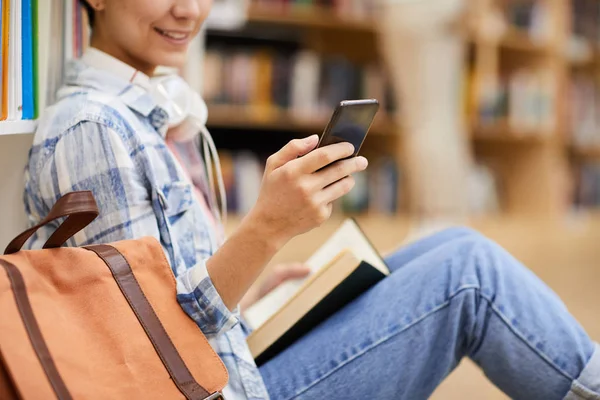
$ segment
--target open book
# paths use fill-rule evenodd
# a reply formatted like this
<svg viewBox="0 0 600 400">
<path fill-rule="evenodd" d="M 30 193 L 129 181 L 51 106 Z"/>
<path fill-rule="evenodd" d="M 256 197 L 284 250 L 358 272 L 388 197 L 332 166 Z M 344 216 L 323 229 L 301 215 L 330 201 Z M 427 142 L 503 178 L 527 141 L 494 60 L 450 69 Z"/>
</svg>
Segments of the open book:
<svg viewBox="0 0 600 400">
<path fill-rule="evenodd" d="M 383 260 L 353 219 L 347 219 L 338 229 L 306 262 L 312 273 L 306 278 L 299 280 L 286 282 L 272 291 L 244 312 L 244 317 L 253 330 L 247 341 L 252 354 L 259 366 L 283 350 L 310 330 L 388 275 L 389 271 Z"/>
</svg>

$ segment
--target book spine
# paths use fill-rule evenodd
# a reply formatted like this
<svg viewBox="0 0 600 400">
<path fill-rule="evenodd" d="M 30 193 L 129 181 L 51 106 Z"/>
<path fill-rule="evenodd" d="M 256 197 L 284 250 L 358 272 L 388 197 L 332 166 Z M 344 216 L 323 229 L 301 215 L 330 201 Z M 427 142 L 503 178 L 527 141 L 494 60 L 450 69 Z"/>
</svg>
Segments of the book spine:
<svg viewBox="0 0 600 400">
<path fill-rule="evenodd" d="M 361 98 L 377 98 L 381 105 L 380 113 L 393 112 L 389 86 L 386 79 L 378 65 L 361 66 L 357 65 L 342 57 L 323 57 L 309 50 L 292 51 L 280 50 L 267 46 L 247 48 L 243 50 L 229 45 L 213 46 L 207 49 L 204 61 L 204 94 L 208 105 L 226 105 L 245 106 L 255 119 L 267 119 L 277 115 L 283 110 L 291 113 L 293 117 L 305 120 L 320 120 L 328 118 L 333 109 L 341 100 Z"/>
<path fill-rule="evenodd" d="M 40 116 L 40 104 L 39 100 L 40 96 L 40 78 L 39 51 L 38 53 L 39 45 L 39 11 L 38 0 L 31 0 L 32 16 L 32 58 L 33 80 L 33 118 L 36 119 Z"/>
<path fill-rule="evenodd" d="M 22 50 L 21 54 L 22 58 L 22 119 L 29 120 L 34 118 L 34 94 L 33 39 L 33 31 L 32 8 L 31 0 L 22 0 Z"/>
<path fill-rule="evenodd" d="M 9 18 L 10 0 L 3 0 L 2 5 L 2 39 L 1 43 L 2 59 L 2 90 L 1 95 L 2 97 L 1 106 L 2 104 L 0 120 L 6 120 L 8 116 L 8 80 L 9 58 L 8 41 L 9 43 Z"/>
</svg>

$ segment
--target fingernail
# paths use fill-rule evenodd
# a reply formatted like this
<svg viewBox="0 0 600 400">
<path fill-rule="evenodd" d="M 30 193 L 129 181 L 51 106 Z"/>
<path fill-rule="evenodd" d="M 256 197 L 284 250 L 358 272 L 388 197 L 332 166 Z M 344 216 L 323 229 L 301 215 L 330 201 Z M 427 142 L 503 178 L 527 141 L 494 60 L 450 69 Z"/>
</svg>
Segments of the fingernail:
<svg viewBox="0 0 600 400">
<path fill-rule="evenodd" d="M 310 136 L 306 138 L 305 139 L 306 143 L 312 143 L 317 140 L 318 140 L 319 135 L 315 134 Z"/>
<path fill-rule="evenodd" d="M 364 169 L 365 168 L 368 166 L 368 160 L 364 157 L 360 156 L 358 159 L 358 161 L 359 167 Z"/>
</svg>

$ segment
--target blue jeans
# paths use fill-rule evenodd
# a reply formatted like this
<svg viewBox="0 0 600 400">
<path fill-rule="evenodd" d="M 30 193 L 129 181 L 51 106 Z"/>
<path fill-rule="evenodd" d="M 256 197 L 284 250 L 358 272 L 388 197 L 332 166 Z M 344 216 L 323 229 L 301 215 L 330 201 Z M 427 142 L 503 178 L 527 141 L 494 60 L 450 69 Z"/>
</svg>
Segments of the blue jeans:
<svg viewBox="0 0 600 400">
<path fill-rule="evenodd" d="M 537 277 L 496 244 L 469 229 L 450 229 L 403 248 L 385 260 L 393 273 L 370 290 L 313 330 L 282 353 L 261 367 L 260 370 L 272 399 L 427 399 L 438 385 L 458 364 L 463 357 L 468 356 L 481 367 L 489 379 L 510 397 L 516 399 L 600 399 L 600 347 L 594 343 L 570 314 L 557 296 Z"/>
</svg>

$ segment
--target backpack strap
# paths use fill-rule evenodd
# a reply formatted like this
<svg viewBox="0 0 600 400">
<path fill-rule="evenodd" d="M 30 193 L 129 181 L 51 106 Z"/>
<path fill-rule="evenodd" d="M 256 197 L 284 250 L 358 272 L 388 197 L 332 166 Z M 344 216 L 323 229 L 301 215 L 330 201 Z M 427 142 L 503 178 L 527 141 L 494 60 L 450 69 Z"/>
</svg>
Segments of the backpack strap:
<svg viewBox="0 0 600 400">
<path fill-rule="evenodd" d="M 187 367 L 145 295 L 125 257 L 115 248 L 109 245 L 91 245 L 84 248 L 93 252 L 107 265 L 120 289 L 147 335 L 173 382 L 187 400 L 212 400 L 223 399 L 221 392 L 210 393 L 196 381 Z"/>
<path fill-rule="evenodd" d="M 64 381 L 61 376 L 51 355 L 42 334 L 38 323 L 33 311 L 22 274 L 15 265 L 0 258 L 0 265 L 5 271 L 9 279 L 17 307 L 33 348 L 53 390 L 58 400 L 72 400 L 72 396 L 68 390 Z"/>
<path fill-rule="evenodd" d="M 41 227 L 63 217 L 67 217 L 63 222 L 49 238 L 43 246 L 44 249 L 60 247 L 75 234 L 83 229 L 97 217 L 99 213 L 98 208 L 93 195 L 91 191 L 79 191 L 69 193 L 61 197 L 52 208 L 46 217 L 38 224 L 30 228 L 23 232 L 10 242 L 6 248 L 4 254 L 12 254 L 18 252 L 29 238 Z"/>
</svg>

